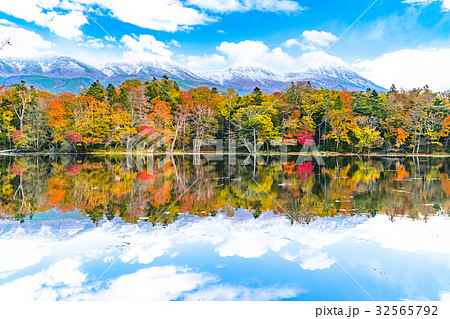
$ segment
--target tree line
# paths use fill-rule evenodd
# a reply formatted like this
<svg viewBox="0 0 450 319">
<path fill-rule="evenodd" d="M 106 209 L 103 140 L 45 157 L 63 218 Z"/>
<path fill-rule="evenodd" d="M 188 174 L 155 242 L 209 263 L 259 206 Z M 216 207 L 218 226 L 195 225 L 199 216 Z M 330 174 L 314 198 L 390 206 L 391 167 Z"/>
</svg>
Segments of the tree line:
<svg viewBox="0 0 450 319">
<path fill-rule="evenodd" d="M 348 152 L 357 153 L 374 151 L 379 152 L 427 153 L 449 152 L 450 114 L 450 92 L 432 92 L 427 86 L 411 90 L 398 89 L 393 85 L 387 93 L 371 90 L 356 92 L 319 89 L 307 82 L 294 83 L 284 91 L 268 94 L 256 87 L 251 94 L 239 95 L 233 88 L 220 92 L 215 88 L 201 87 L 182 91 L 176 82 L 165 76 L 161 79 L 145 82 L 135 79 L 126 80 L 117 87 L 111 84 L 104 88 L 98 80 L 78 94 L 66 93 L 54 94 L 27 86 L 25 82 L 0 88 L 0 148 L 21 151 L 83 152 L 125 148 L 130 138 L 138 134 L 144 137 L 156 132 L 165 137 L 161 150 L 172 151 L 188 151 L 193 149 L 196 140 L 210 138 L 236 141 L 237 148 L 250 144 L 257 150 L 277 150 L 275 141 L 282 141 L 293 152 L 315 143 L 320 151 Z"/>
</svg>

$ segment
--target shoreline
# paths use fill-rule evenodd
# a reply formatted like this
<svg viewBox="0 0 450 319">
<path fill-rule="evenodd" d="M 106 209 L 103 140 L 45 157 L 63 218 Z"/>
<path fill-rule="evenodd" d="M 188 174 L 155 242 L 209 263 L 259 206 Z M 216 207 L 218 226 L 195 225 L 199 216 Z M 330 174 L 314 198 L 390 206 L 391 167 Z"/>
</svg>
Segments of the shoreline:
<svg viewBox="0 0 450 319">
<path fill-rule="evenodd" d="M 73 155 L 77 156 L 84 155 L 91 155 L 95 156 L 104 155 L 121 155 L 144 156 L 156 156 L 169 155 L 173 156 L 186 155 L 192 156 L 197 155 L 228 155 L 233 154 L 237 156 L 247 156 L 255 154 L 262 156 L 281 156 L 282 154 L 278 152 L 258 152 L 254 153 L 246 152 L 234 152 L 236 153 L 222 152 L 218 153 L 214 152 L 205 152 L 205 151 L 196 153 L 192 152 L 182 152 L 178 151 L 172 152 L 150 152 L 142 151 L 134 152 L 120 151 L 72 153 L 68 152 L 10 152 L 0 151 L 0 156 L 36 156 Z M 346 156 L 369 157 L 439 157 L 443 158 L 450 157 L 450 153 L 443 153 L 431 154 L 421 153 L 417 154 L 405 153 L 349 153 L 327 152 L 288 152 L 283 154 L 289 156 L 323 156 L 327 157 Z"/>
</svg>

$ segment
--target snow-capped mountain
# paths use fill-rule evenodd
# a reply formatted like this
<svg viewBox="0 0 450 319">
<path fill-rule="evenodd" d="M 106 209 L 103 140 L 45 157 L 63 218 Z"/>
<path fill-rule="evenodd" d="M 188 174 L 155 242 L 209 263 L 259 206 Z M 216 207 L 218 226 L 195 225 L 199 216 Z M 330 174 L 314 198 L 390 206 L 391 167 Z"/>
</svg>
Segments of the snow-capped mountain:
<svg viewBox="0 0 450 319">
<path fill-rule="evenodd" d="M 285 73 L 285 80 L 289 82 L 308 81 L 318 88 L 324 88 L 340 90 L 352 90 L 350 91 L 366 90 L 367 88 L 384 91 L 385 89 L 375 84 L 369 80 L 361 76 L 354 71 L 344 65 L 332 64 L 322 65 L 316 67 L 312 67 L 300 72 Z"/>
<path fill-rule="evenodd" d="M 9 75 L 39 75 L 48 77 L 73 79 L 74 78 L 102 78 L 105 76 L 101 71 L 94 67 L 84 63 L 71 57 L 48 54 L 25 59 L 21 58 L 6 58 L 0 59 L 0 74 Z"/>
<path fill-rule="evenodd" d="M 232 87 L 240 91 L 250 91 L 257 87 L 258 87 L 264 91 L 273 92 L 282 89 L 286 87 L 286 83 L 283 76 L 275 73 L 260 65 L 256 64 L 251 64 L 235 63 L 224 70 L 211 72 L 205 72 L 201 74 L 212 82 L 220 84 L 226 87 Z"/>
<path fill-rule="evenodd" d="M 204 81 L 204 78 L 175 62 L 166 59 L 158 58 L 154 58 L 153 60 L 141 61 L 135 64 L 121 61 L 115 62 L 110 62 L 100 66 L 100 70 L 107 76 L 111 78 L 135 76 L 143 79 L 147 79 L 151 77 L 161 77 L 166 74 L 170 78 L 177 80 L 200 81 Z"/>
<path fill-rule="evenodd" d="M 135 78 L 145 81 L 151 80 L 153 77 L 160 78 L 164 75 L 177 81 L 181 88 L 185 89 L 202 86 L 215 87 L 221 90 L 231 87 L 240 93 L 249 93 L 257 86 L 264 91 L 270 93 L 286 89 L 292 82 L 303 81 L 308 81 L 319 88 L 343 90 L 365 90 L 369 88 L 377 90 L 385 89 L 362 77 L 345 65 L 341 65 L 330 63 L 312 68 L 305 71 L 282 74 L 278 74 L 258 64 L 250 64 L 236 63 L 221 71 L 201 72 L 195 72 L 177 63 L 167 59 L 157 58 L 135 64 L 123 61 L 106 63 L 97 67 L 92 66 L 70 57 L 55 55 L 42 55 L 32 58 L 0 58 L 0 84 L 10 85 L 24 80 L 29 84 L 41 89 L 58 92 L 67 90 L 77 94 L 81 88 L 87 86 L 92 81 L 99 79 L 105 86 L 109 83 L 117 85 L 128 79 Z"/>
</svg>

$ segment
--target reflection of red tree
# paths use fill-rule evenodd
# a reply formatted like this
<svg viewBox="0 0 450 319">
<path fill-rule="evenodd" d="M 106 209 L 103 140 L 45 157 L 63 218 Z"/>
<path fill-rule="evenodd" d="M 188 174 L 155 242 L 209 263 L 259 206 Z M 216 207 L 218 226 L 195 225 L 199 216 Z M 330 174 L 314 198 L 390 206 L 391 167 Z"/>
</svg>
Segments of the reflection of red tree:
<svg viewBox="0 0 450 319">
<path fill-rule="evenodd" d="M 66 171 L 66 173 L 70 174 L 74 176 L 81 172 L 82 170 L 82 165 L 80 164 L 74 164 L 70 166 Z"/>
<path fill-rule="evenodd" d="M 444 173 L 440 175 L 442 183 L 442 188 L 445 193 L 449 195 L 450 195 L 450 182 L 449 177 L 447 173 Z"/>
<path fill-rule="evenodd" d="M 169 203 L 171 196 L 170 194 L 172 189 L 172 185 L 169 181 L 165 181 L 163 185 L 160 187 L 152 191 L 152 203 L 154 206 L 158 206 L 163 205 Z"/>
<path fill-rule="evenodd" d="M 22 176 L 22 175 L 24 171 L 20 169 L 18 164 L 13 164 L 13 168 L 12 166 L 11 171 L 14 175 L 21 176 Z"/>
<path fill-rule="evenodd" d="M 193 205 L 194 201 L 193 197 L 190 193 L 186 193 L 182 198 L 180 198 L 181 203 L 180 206 L 180 213 L 187 213 L 191 212 Z"/>
<path fill-rule="evenodd" d="M 300 176 L 301 179 L 305 180 L 309 177 L 315 176 L 314 175 L 314 165 L 311 163 L 313 162 L 307 162 L 296 166 L 296 171 Z"/>
<path fill-rule="evenodd" d="M 148 172 L 144 170 L 138 173 L 138 178 L 143 181 L 152 180 L 154 179 L 157 173 L 157 171 L 155 170 L 152 172 L 148 173 Z"/>
</svg>

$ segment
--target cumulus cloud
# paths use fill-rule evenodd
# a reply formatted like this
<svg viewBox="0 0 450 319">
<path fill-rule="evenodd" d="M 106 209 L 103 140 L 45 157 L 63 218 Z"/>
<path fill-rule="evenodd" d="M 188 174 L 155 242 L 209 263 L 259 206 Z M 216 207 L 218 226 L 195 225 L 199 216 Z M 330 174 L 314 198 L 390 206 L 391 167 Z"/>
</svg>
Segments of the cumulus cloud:
<svg viewBox="0 0 450 319">
<path fill-rule="evenodd" d="M 17 27 L 18 26 L 14 23 L 8 20 L 4 19 L 0 19 L 0 25 L 11 26 Z"/>
<path fill-rule="evenodd" d="M 266 0 L 262 1 L 258 0 L 195 0 L 189 0 L 188 4 L 194 5 L 202 9 L 209 10 L 215 12 L 229 12 L 238 11 L 242 12 L 252 10 L 266 11 L 277 12 L 293 12 L 297 11 L 302 10 L 298 3 L 294 1 L 284 0 Z"/>
<path fill-rule="evenodd" d="M 188 56 L 186 65 L 191 68 L 193 69 L 200 70 L 209 70 L 217 68 L 220 68 L 226 65 L 226 61 L 225 57 L 217 54 L 211 54 L 213 55 L 193 56 Z"/>
<path fill-rule="evenodd" d="M 450 0 L 405 0 L 402 2 L 409 3 L 421 3 L 426 4 L 434 2 L 441 2 L 442 4 L 442 9 L 445 11 L 449 11 L 450 9 Z"/>
<path fill-rule="evenodd" d="M 324 31 L 310 30 L 305 30 L 299 39 L 294 39 L 296 38 L 286 40 L 282 45 L 287 48 L 290 48 L 295 46 L 299 46 L 302 50 L 309 51 L 315 51 L 320 50 L 328 47 L 333 43 L 339 39 L 333 34 L 329 32 Z"/>
<path fill-rule="evenodd" d="M 270 48 L 262 41 L 256 41 L 247 40 L 236 43 L 232 42 L 223 42 L 215 48 L 222 54 L 218 54 L 199 56 L 188 56 L 187 66 L 197 69 L 202 69 L 219 68 L 223 66 L 235 63 L 255 64 L 261 65 L 271 70 L 279 72 L 290 72 L 303 70 L 313 65 L 326 65 L 330 64 L 348 66 L 343 60 L 337 57 L 326 54 L 320 50 L 310 52 L 306 52 L 297 57 L 291 55 L 286 52 L 280 47 Z M 285 41 L 284 46 L 288 46 Z"/>
<path fill-rule="evenodd" d="M 443 91 L 450 89 L 450 79 L 448 75 L 450 72 L 450 49 L 433 49 L 417 50 L 407 49 L 384 54 L 376 58 L 361 61 L 352 65 L 364 76 L 383 86 L 388 87 L 393 83 L 400 87 L 407 89 L 423 86 L 427 84 L 431 89 Z"/>
<path fill-rule="evenodd" d="M 82 9 L 80 5 L 67 6 L 67 1 L 51 0 L 43 0 L 39 1 L 31 0 L 17 0 L 13 1 L 3 1 L 0 11 L 13 16 L 24 20 L 28 22 L 33 22 L 40 26 L 47 27 L 56 34 L 62 37 L 70 39 L 76 39 L 82 36 L 81 26 L 88 23 L 87 19 L 81 10 Z"/>
<path fill-rule="evenodd" d="M 251 10 L 279 12 L 295 12 L 303 10 L 297 2 L 289 0 L 266 0 L 262 1 L 252 0 L 190 0 L 186 1 L 176 0 L 149 0 L 145 1 L 137 0 L 120 1 L 116 0 L 18 0 L 3 2 L 0 10 L 15 17 L 46 27 L 60 36 L 71 39 L 78 39 L 82 36 L 81 27 L 88 23 L 87 16 L 83 11 L 87 10 L 93 12 L 93 6 L 97 6 L 119 20 L 136 25 L 140 27 L 154 30 L 171 32 L 189 29 L 197 25 L 201 25 L 217 21 L 217 17 L 210 16 L 205 11 L 226 13 L 233 12 L 243 12 Z"/>
<path fill-rule="evenodd" d="M 338 40 L 336 36 L 329 32 L 313 30 L 311 31 L 306 30 L 302 34 L 303 41 L 302 44 L 302 49 L 305 50 L 318 50 L 316 49 L 327 47 L 334 42 Z"/>
<path fill-rule="evenodd" d="M 282 43 L 284 44 L 281 44 L 287 48 L 290 48 L 295 46 L 299 46 L 302 44 L 296 39 L 289 39 Z"/>
<path fill-rule="evenodd" d="M 168 58 L 172 57 L 172 52 L 168 48 L 166 44 L 162 42 L 157 40 L 154 36 L 146 34 L 136 36 L 131 36 L 127 35 L 123 36 L 120 40 L 124 45 L 125 49 L 128 49 L 127 53 L 135 60 L 142 60 L 151 59 L 157 56 Z"/>
<path fill-rule="evenodd" d="M 88 37 L 88 38 L 85 42 L 81 42 L 77 45 L 81 46 L 90 47 L 96 49 L 102 48 L 105 47 L 102 40 L 101 39 L 91 38 L 93 37 Z"/>
<path fill-rule="evenodd" d="M 48 13 L 44 25 L 48 27 L 52 32 L 62 37 L 70 39 L 80 39 L 83 33 L 80 29 L 81 26 L 87 23 L 87 20 L 83 13 L 79 11 L 73 11 L 66 14 L 57 14 L 54 12 Z"/>
<path fill-rule="evenodd" d="M 20 56 L 18 57 L 32 56 L 48 50 L 52 47 L 52 43 L 43 39 L 40 35 L 36 33 L 22 28 L 18 28 L 7 26 L 0 25 L 0 34 L 5 38 L 10 38 L 11 45 L 4 47 L 0 54 L 3 56 Z"/>
<path fill-rule="evenodd" d="M 146 0 L 148 1 L 134 0 L 121 1 L 113 0 L 79 0 L 79 2 L 89 5 L 97 5 L 106 10 L 110 11 L 114 17 L 124 22 L 130 23 L 141 27 L 156 30 L 173 32 L 191 27 L 195 25 L 201 25 L 210 22 L 216 21 L 216 19 L 208 16 L 207 14 L 191 7 L 186 7 L 180 0 Z"/>
<path fill-rule="evenodd" d="M 313 67 L 318 67 L 326 65 L 343 66 L 350 68 L 348 64 L 339 57 L 330 55 L 323 51 L 319 50 L 317 51 L 307 52 L 302 54 L 299 59 L 301 61 L 298 63 L 306 68 Z"/>
<path fill-rule="evenodd" d="M 244 63 L 256 63 L 271 68 L 269 69 L 287 70 L 298 64 L 297 59 L 284 52 L 281 47 L 276 47 L 271 49 L 261 41 L 254 41 L 246 40 L 238 43 L 228 42 L 222 42 L 216 49 L 227 57 L 228 61 L 231 63 L 239 62 Z"/>
</svg>

